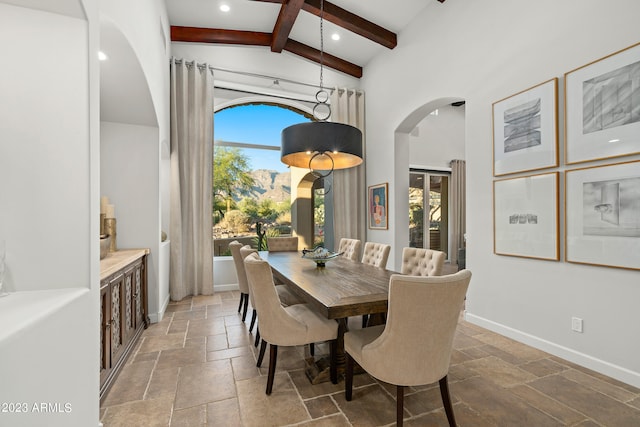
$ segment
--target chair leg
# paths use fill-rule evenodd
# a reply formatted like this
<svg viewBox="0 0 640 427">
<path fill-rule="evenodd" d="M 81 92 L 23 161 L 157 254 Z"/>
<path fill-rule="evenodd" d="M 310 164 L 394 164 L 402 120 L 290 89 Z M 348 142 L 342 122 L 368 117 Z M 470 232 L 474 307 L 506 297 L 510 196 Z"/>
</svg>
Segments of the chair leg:
<svg viewBox="0 0 640 427">
<path fill-rule="evenodd" d="M 403 414 L 404 402 L 404 392 L 405 386 L 397 385 L 397 421 L 396 423 L 398 427 L 402 427 L 403 425 L 403 420 L 404 412 Z"/>
<path fill-rule="evenodd" d="M 240 295 L 240 299 L 238 309 L 238 313 L 242 312 L 241 311 L 242 306 L 244 301 L 244 293 L 241 293 Z"/>
<path fill-rule="evenodd" d="M 260 342 L 260 336 L 259 327 L 256 327 L 257 331 L 256 333 L 256 337 L 254 343 L 254 347 L 257 347 Z"/>
<path fill-rule="evenodd" d="M 363 329 L 367 327 L 367 325 L 369 317 L 367 314 L 363 314 L 365 315 L 362 315 L 362 327 Z"/>
<path fill-rule="evenodd" d="M 277 350 L 277 345 L 270 344 L 270 355 L 269 368 L 267 384 L 266 389 L 266 395 L 270 395 L 272 391 L 275 373 L 276 368 Z"/>
<path fill-rule="evenodd" d="M 253 328 L 257 317 L 257 313 L 255 309 L 253 309 L 252 312 L 252 317 L 251 319 L 249 332 L 251 332 Z"/>
<path fill-rule="evenodd" d="M 257 360 L 257 367 L 261 367 L 265 352 L 267 343 L 265 340 L 262 340 L 261 346 L 260 349 L 259 356 Z"/>
<path fill-rule="evenodd" d="M 311 357 L 314 357 L 315 355 L 315 348 L 314 343 L 309 343 L 309 348 Z"/>
<path fill-rule="evenodd" d="M 248 305 L 249 299 L 248 294 L 245 293 L 244 296 L 243 312 L 242 317 L 242 321 L 245 322 L 246 317 L 248 309 Z"/>
<path fill-rule="evenodd" d="M 453 410 L 448 387 L 448 383 L 447 376 L 445 376 L 439 380 L 440 389 L 443 403 L 444 407 L 450 427 L 456 427 L 456 423 Z"/>
<path fill-rule="evenodd" d="M 346 401 L 351 401 L 352 399 L 353 372 L 354 362 L 352 357 L 347 353 L 345 353 L 346 362 L 345 377 L 345 397 Z"/>
<path fill-rule="evenodd" d="M 330 343 L 330 379 L 333 384 L 338 384 L 337 365 L 337 340 L 331 340 Z"/>
</svg>

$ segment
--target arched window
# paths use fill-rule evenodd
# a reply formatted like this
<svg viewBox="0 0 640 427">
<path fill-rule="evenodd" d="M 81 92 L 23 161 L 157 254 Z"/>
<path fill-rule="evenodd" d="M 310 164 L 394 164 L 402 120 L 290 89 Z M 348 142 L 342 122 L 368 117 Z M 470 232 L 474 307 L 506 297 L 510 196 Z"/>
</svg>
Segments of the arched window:
<svg viewBox="0 0 640 427">
<path fill-rule="evenodd" d="M 292 233 L 291 200 L 292 190 L 291 173 L 288 167 L 280 161 L 280 133 L 285 127 L 312 120 L 308 114 L 287 105 L 260 102 L 235 105 L 217 111 L 214 115 L 214 172 L 213 193 L 214 255 L 227 255 L 227 243 L 235 239 L 257 247 L 257 223 L 269 235 L 286 235 Z M 314 216 L 313 229 L 322 233 L 324 209 L 313 209 L 307 215 Z"/>
</svg>

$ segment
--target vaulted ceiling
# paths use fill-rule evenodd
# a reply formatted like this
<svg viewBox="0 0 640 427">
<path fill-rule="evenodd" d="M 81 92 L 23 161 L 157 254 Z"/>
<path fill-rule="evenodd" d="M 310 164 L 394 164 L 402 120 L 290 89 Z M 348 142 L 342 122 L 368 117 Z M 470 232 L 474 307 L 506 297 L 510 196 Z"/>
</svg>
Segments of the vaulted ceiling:
<svg viewBox="0 0 640 427">
<path fill-rule="evenodd" d="M 276 54 L 287 52 L 324 65 L 349 75 L 361 78 L 365 64 L 383 49 L 394 49 L 398 43 L 397 33 L 406 27 L 413 18 L 426 7 L 434 4 L 439 5 L 446 0 L 404 0 L 396 2 L 385 0 L 335 0 L 331 2 L 319 0 L 166 0 L 171 28 L 171 41 L 176 42 L 261 46 L 269 49 Z M 320 18 L 322 14 L 324 39 L 320 44 Z M 332 34 L 340 34 L 340 41 L 326 40 Z M 223 5 L 227 5 L 230 11 L 224 12 L 219 9 Z"/>
</svg>

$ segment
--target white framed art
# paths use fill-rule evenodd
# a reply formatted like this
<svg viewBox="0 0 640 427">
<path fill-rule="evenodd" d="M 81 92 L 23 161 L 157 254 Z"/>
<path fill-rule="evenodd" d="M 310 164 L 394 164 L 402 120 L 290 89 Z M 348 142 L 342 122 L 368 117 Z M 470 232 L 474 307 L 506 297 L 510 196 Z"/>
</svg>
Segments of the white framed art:
<svg viewBox="0 0 640 427">
<path fill-rule="evenodd" d="M 558 166 L 558 113 L 557 93 L 558 81 L 557 77 L 542 83 L 494 103 L 492 108 L 493 120 L 493 140 L 494 176 L 500 176 L 512 173 L 536 170 Z"/>
<path fill-rule="evenodd" d="M 565 235 L 566 257 L 567 262 L 640 270 L 640 160 L 622 163 L 582 168 L 566 172 L 565 189 Z"/>
<path fill-rule="evenodd" d="M 634 45 L 574 70 L 565 74 L 565 161 L 567 165 L 595 160 L 618 157 L 640 153 L 640 43 Z"/>
<path fill-rule="evenodd" d="M 494 253 L 498 255 L 505 255 L 556 261 L 560 259 L 559 242 L 559 172 L 547 173 L 514 178 L 510 178 L 494 181 Z"/>
</svg>

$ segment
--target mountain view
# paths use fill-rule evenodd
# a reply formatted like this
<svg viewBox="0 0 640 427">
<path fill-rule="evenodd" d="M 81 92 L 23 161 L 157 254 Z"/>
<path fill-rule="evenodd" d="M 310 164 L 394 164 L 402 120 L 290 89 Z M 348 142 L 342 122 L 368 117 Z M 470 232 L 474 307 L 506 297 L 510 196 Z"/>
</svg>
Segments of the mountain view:
<svg viewBox="0 0 640 427">
<path fill-rule="evenodd" d="M 286 200 L 290 200 L 291 194 L 291 176 L 290 172 L 280 173 L 273 170 L 260 169 L 250 172 L 253 178 L 255 183 L 250 192 L 250 197 L 254 198 L 259 202 L 265 199 L 270 199 L 276 202 L 281 202 Z M 237 202 L 243 197 L 234 198 Z"/>
</svg>

